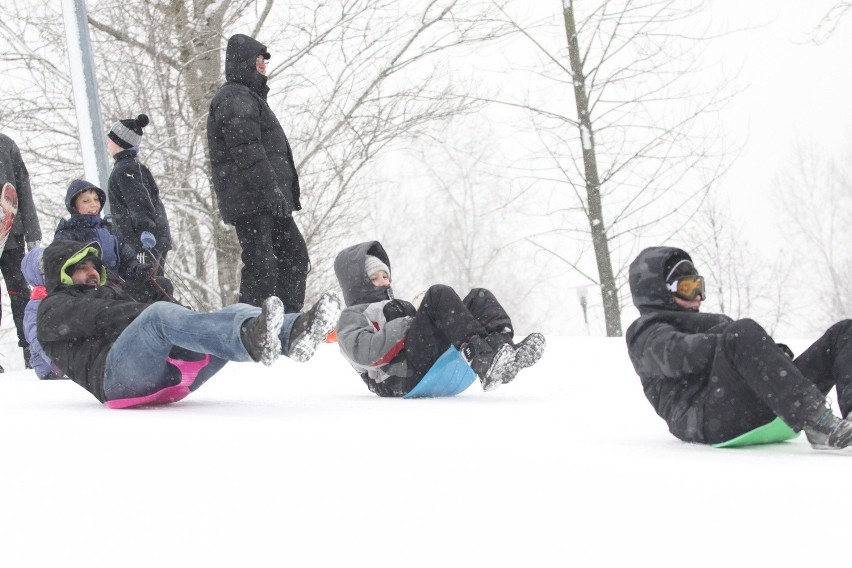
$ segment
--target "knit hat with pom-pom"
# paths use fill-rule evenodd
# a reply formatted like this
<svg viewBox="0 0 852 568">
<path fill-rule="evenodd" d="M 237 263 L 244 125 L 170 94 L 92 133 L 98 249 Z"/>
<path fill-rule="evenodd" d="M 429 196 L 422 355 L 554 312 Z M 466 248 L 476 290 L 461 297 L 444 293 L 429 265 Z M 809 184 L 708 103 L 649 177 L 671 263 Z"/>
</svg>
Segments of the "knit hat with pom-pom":
<svg viewBox="0 0 852 568">
<path fill-rule="evenodd" d="M 144 114 L 140 114 L 134 119 L 123 119 L 118 121 L 113 124 L 108 134 L 108 138 L 112 140 L 122 148 L 127 149 L 141 144 L 143 133 L 142 129 L 149 124 L 149 120 L 148 116 Z"/>
</svg>

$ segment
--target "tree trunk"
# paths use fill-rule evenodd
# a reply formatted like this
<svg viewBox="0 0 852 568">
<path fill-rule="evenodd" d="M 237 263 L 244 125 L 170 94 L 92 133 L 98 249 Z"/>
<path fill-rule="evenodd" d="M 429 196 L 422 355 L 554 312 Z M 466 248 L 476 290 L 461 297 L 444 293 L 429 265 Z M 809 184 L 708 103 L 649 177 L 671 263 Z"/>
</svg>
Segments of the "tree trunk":
<svg viewBox="0 0 852 568">
<path fill-rule="evenodd" d="M 622 335 L 618 294 L 610 256 L 609 244 L 603 217 L 599 178 L 595 151 L 592 125 L 579 44 L 577 37 L 572 1 L 566 0 L 562 4 L 568 45 L 570 65 L 574 88 L 584 166 L 584 174 L 588 206 L 587 213 L 600 283 L 607 336 L 614 337 Z"/>
</svg>

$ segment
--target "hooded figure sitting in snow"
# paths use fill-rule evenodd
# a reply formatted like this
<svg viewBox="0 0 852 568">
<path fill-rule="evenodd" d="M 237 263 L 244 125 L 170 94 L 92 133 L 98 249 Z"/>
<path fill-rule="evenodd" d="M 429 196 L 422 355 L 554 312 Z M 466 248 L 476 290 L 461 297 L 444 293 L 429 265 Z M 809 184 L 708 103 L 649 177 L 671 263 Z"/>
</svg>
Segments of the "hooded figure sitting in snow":
<svg viewBox="0 0 852 568">
<path fill-rule="evenodd" d="M 346 307 L 340 316 L 336 331 L 340 350 L 360 375 L 372 392 L 380 396 L 402 397 L 414 388 L 443 353 L 451 346 L 459 349 L 479 377 L 484 390 L 489 391 L 513 380 L 520 369 L 534 365 L 545 350 L 545 339 L 541 333 L 532 333 L 517 345 L 513 343 L 514 332 L 510 318 L 491 292 L 481 288 L 474 289 L 462 300 L 452 288 L 444 285 L 434 285 L 427 290 L 418 309 L 408 302 L 392 297 L 390 260 L 380 242 L 372 241 L 346 248 L 337 255 L 333 266 L 343 292 Z"/>
<path fill-rule="evenodd" d="M 202 367 L 188 389 L 193 392 L 229 361 L 262 362 L 269 367 L 281 355 L 303 362 L 311 359 L 317 346 L 331 330 L 340 312 L 340 299 L 336 292 L 325 292 L 308 312 L 285 314 L 282 302 L 274 295 L 266 299 L 261 308 L 239 303 L 211 312 L 197 312 L 171 302 L 141 303 L 108 284 L 98 242 L 85 243 L 57 240 L 44 250 L 43 259 L 45 285 L 48 294 L 39 307 L 37 319 L 37 335 L 45 352 L 70 378 L 108 406 L 121 408 L 144 403 L 161 392 L 179 385 L 182 379 L 177 366 L 168 361 L 169 356 L 184 361 L 203 359 L 209 354 L 209 363 Z M 120 406 L 111 403 L 122 401 Z"/>
<path fill-rule="evenodd" d="M 667 424 L 672 434 L 683 441 L 710 444 L 723 443 L 780 418 L 795 431 L 804 430 L 814 449 L 838 449 L 852 446 L 852 423 L 848 419 L 852 406 L 852 320 L 844 320 L 836 324 L 796 359 L 785 345 L 776 343 L 763 328 L 751 319 L 733 320 L 724 314 L 699 313 L 705 294 L 704 280 L 684 250 L 668 247 L 652 247 L 642 251 L 629 267 L 629 282 L 633 300 L 641 316 L 629 326 L 626 335 L 629 356 L 641 381 L 647 398 Z M 826 395 L 833 386 L 837 387 L 840 410 L 847 420 L 838 419 L 826 402 Z"/>
</svg>

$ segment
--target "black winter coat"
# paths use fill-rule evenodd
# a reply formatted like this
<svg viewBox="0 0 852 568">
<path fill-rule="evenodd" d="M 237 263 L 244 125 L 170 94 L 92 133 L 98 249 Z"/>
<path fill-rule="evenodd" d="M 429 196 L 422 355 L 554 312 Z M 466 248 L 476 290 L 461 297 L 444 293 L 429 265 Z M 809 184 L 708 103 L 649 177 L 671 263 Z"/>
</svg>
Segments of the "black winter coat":
<svg viewBox="0 0 852 568">
<path fill-rule="evenodd" d="M 172 247 L 172 240 L 165 208 L 160 198 L 158 187 L 149 169 L 137 160 L 137 149 L 128 149 L 114 155 L 115 164 L 109 178 L 108 193 L 113 226 L 121 243 L 131 247 L 134 256 L 142 250 L 140 238 L 143 231 L 147 231 L 153 234 L 157 242 L 154 250 L 160 253 L 167 253 Z"/>
<path fill-rule="evenodd" d="M 87 244 L 77 242 L 57 240 L 44 250 L 43 257 L 45 284 L 48 294 L 39 307 L 37 318 L 37 336 L 46 354 L 73 380 L 94 395 L 99 401 L 104 402 L 103 381 L 106 359 L 111 347 L 127 326 L 149 306 L 133 300 L 121 292 L 108 286 L 97 286 L 61 284 L 60 277 L 69 259 L 82 250 Z"/>
<path fill-rule="evenodd" d="M 665 247 L 654 247 L 644 250 L 630 266 L 629 281 L 634 303 L 640 312 L 641 316 L 628 327 L 626 338 L 629 356 L 640 379 L 646 396 L 660 416 L 665 419 L 671 432 L 680 439 L 694 439 L 694 429 L 701 424 L 702 401 L 710 389 L 710 371 L 716 358 L 722 332 L 734 320 L 722 314 L 701 313 L 681 308 L 675 303 L 665 285 L 666 269 L 682 258 L 690 259 L 689 255 L 680 249 Z"/>
<path fill-rule="evenodd" d="M 21 241 L 29 242 L 41 240 L 42 236 L 31 190 L 28 171 L 24 163 L 19 150 L 15 142 L 7 136 L 0 134 L 0 189 L 7 181 L 15 187 L 18 198 L 18 211 L 7 242 L 5 247 L 10 249 L 18 246 Z M 13 238 L 23 236 L 23 239 Z"/>
<path fill-rule="evenodd" d="M 211 101 L 207 124 L 207 131 L 212 181 L 223 220 L 231 225 L 241 216 L 271 211 L 276 187 L 283 195 L 288 213 L 300 209 L 300 187 L 291 149 L 283 129 L 266 101 L 268 91 L 267 78 L 256 71 L 256 57 L 267 50 L 263 44 L 245 35 L 238 34 L 230 38 L 226 52 L 226 81 Z"/>
</svg>

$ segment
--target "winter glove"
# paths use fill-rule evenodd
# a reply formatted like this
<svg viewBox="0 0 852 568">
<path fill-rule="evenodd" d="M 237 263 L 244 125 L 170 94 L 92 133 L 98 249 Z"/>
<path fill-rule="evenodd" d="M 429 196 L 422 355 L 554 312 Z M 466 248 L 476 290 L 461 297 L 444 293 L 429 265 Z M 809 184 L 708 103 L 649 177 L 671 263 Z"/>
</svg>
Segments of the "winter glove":
<svg viewBox="0 0 852 568">
<path fill-rule="evenodd" d="M 792 360 L 796 357 L 795 356 L 793 352 L 786 344 L 780 343 L 776 343 L 777 347 L 786 355 Z"/>
<path fill-rule="evenodd" d="M 412 304 L 406 301 L 399 299 L 394 299 L 385 304 L 383 311 L 383 315 L 388 322 L 401 317 L 412 317 L 416 315 L 416 310 Z"/>
<path fill-rule="evenodd" d="M 155 237 L 151 232 L 147 231 L 143 231 L 141 234 L 140 240 L 143 248 L 146 250 L 152 250 L 156 245 L 157 241 Z"/>
<path fill-rule="evenodd" d="M 145 280 L 153 275 L 154 271 L 154 267 L 152 263 L 148 262 L 144 262 L 137 265 L 134 271 L 134 279 L 140 281 Z"/>
<path fill-rule="evenodd" d="M 32 241 L 27 241 L 26 243 L 28 252 L 29 251 L 31 251 L 36 248 L 40 245 L 40 240 L 34 240 Z"/>
<path fill-rule="evenodd" d="M 290 215 L 292 211 L 291 211 L 283 194 L 279 188 L 275 187 L 270 200 L 271 212 L 273 217 L 278 218 L 286 217 Z"/>
</svg>

